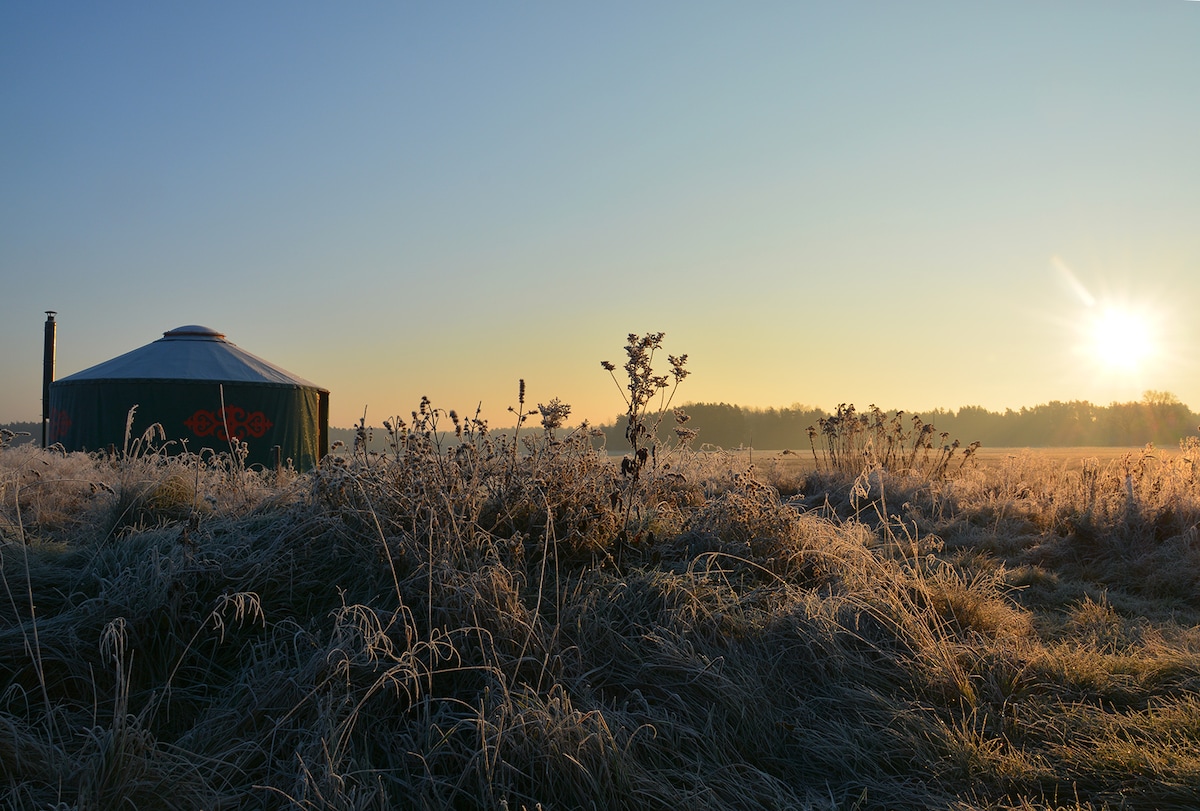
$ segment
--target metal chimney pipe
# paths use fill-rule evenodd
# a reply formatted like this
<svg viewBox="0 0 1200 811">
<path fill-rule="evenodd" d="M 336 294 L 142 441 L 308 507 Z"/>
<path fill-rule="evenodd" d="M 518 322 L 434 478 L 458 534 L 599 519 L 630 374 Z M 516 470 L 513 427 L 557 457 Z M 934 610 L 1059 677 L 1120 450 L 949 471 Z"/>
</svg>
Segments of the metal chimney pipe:
<svg viewBox="0 0 1200 811">
<path fill-rule="evenodd" d="M 55 311 L 45 311 L 47 316 L 44 331 L 44 356 L 42 402 L 42 447 L 47 448 L 49 443 L 50 405 L 49 401 L 50 387 L 55 375 L 56 333 Z"/>
</svg>

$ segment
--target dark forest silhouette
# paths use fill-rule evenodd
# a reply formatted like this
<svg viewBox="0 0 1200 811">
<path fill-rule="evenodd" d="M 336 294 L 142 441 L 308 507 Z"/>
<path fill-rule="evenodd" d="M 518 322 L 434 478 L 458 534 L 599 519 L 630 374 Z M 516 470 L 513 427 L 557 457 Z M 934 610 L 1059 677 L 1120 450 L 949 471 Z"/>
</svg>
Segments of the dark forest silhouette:
<svg viewBox="0 0 1200 811">
<path fill-rule="evenodd" d="M 1160 447 L 1175 447 L 1184 439 L 1197 434 L 1200 416 L 1170 393 L 1150 391 L 1139 401 L 1098 406 L 1086 401 L 1055 402 L 996 413 L 979 406 L 966 406 L 955 410 L 903 411 L 906 420 L 914 415 L 965 444 L 976 440 L 988 447 L 1144 446 L 1151 443 Z M 693 445 L 725 448 L 752 447 L 766 450 L 801 449 L 809 447 L 809 427 L 816 427 L 830 412 L 806 406 L 760 409 L 722 403 L 692 403 L 683 407 L 690 418 L 688 427 L 700 431 Z M 603 426 L 609 449 L 618 450 L 625 446 L 621 417 Z M 666 441 L 675 421 L 667 415 L 659 432 Z"/>
</svg>

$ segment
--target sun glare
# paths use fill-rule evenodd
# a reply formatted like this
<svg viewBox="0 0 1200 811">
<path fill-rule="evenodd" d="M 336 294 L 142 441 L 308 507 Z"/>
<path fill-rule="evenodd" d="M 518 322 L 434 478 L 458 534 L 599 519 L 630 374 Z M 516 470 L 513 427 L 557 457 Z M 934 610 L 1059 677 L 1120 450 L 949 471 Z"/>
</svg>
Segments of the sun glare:
<svg viewBox="0 0 1200 811">
<path fill-rule="evenodd" d="M 1100 367 L 1115 372 L 1129 373 L 1139 371 L 1157 352 L 1157 342 L 1154 323 L 1146 314 L 1120 307 L 1108 306 L 1100 309 L 1090 324 L 1091 345 L 1095 360 Z"/>
</svg>

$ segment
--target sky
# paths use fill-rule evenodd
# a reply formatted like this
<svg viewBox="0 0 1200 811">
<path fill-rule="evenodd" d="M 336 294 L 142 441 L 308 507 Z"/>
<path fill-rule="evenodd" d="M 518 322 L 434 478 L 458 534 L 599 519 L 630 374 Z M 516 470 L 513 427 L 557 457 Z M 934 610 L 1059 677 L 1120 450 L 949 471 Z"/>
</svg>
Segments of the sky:
<svg viewBox="0 0 1200 811">
<path fill-rule="evenodd" d="M 240 347 L 330 390 L 334 426 L 409 414 L 421 399 L 507 425 L 523 378 L 529 407 L 557 398 L 573 407 L 570 421 L 612 422 L 625 408 L 622 392 L 599 362 L 621 363 L 627 333 L 666 332 L 662 353 L 690 356 L 678 400 L 764 407 L 869 405 L 915 411 L 976 405 L 995 410 L 1080 399 L 1102 404 L 1140 399 L 1145 390 L 1168 391 L 1200 411 L 1200 3 L 1187 0 L 829 0 L 825 2 L 259 2 L 0 3 L 0 421 L 40 420 L 44 310 L 58 311 L 58 376 L 82 370 L 192 323 L 216 328 Z"/>
</svg>

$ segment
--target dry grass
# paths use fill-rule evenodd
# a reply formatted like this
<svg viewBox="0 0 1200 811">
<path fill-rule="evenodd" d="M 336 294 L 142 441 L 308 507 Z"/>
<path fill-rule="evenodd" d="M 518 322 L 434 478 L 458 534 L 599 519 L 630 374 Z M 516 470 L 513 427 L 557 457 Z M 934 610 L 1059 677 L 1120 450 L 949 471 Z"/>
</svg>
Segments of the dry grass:
<svg viewBox="0 0 1200 811">
<path fill-rule="evenodd" d="M 909 469 L 805 473 L 679 448 L 631 468 L 610 460 L 587 430 L 563 430 L 561 405 L 541 408 L 543 427 L 500 435 L 424 401 L 408 420 L 388 420 L 389 454 L 354 452 L 304 476 L 267 477 L 225 460 L 161 456 L 149 450 L 113 460 L 16 448 L 0 449 L 0 798 L 10 808 L 439 808 L 1162 809 L 1200 806 L 1200 553 L 1194 444 L 1168 455 L 1149 449 L 1108 462 L 1062 463 L 1026 455 L 931 477 Z M 458 435 L 450 448 L 438 444 L 447 426 Z"/>
</svg>

